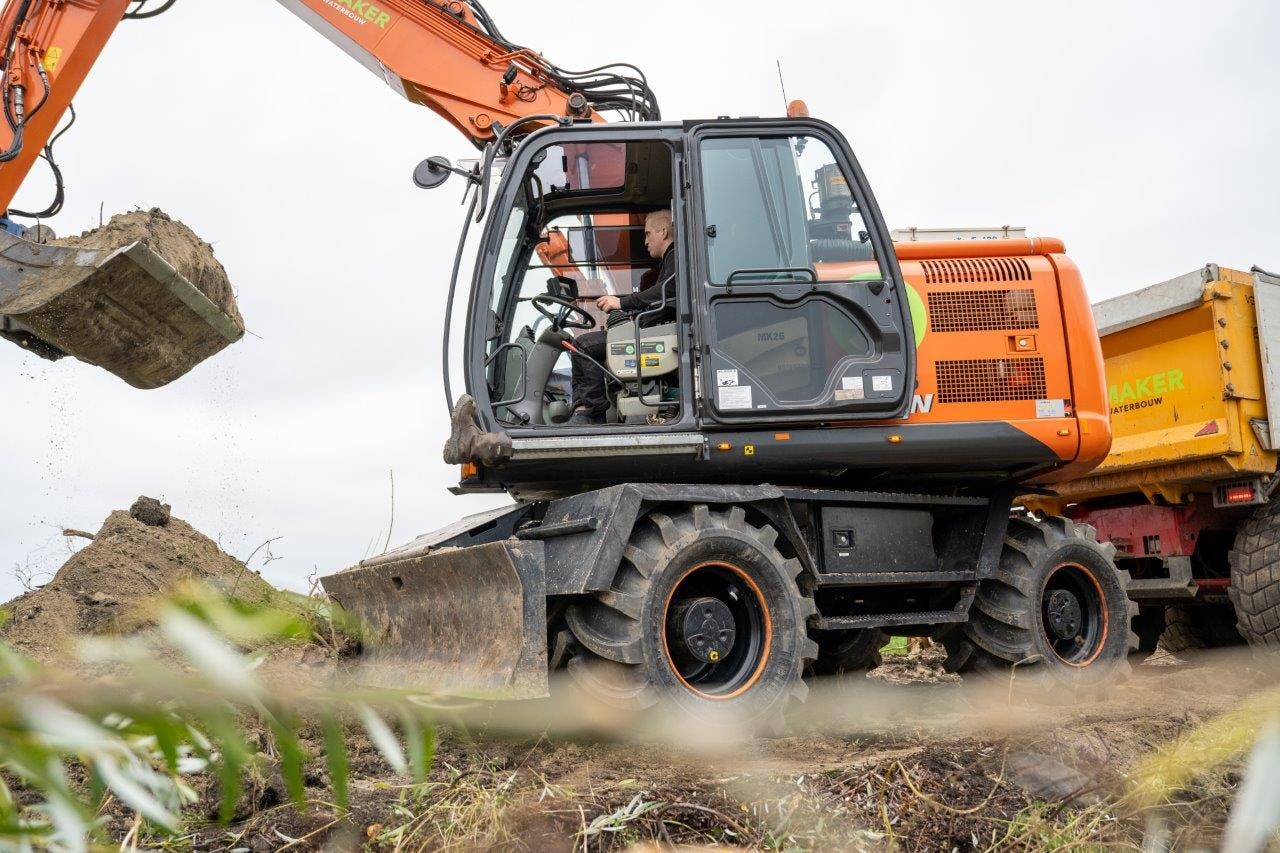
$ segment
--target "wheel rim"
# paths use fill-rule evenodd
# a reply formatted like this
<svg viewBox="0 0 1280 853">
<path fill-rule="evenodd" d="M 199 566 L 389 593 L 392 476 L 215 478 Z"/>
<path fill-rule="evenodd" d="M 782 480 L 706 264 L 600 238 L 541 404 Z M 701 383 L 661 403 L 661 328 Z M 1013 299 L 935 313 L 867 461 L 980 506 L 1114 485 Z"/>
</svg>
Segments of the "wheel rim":
<svg viewBox="0 0 1280 853">
<path fill-rule="evenodd" d="M 686 571 L 674 585 L 667 599 L 663 615 L 663 646 L 667 662 L 678 679 L 692 692 L 707 699 L 724 700 L 743 694 L 757 682 L 767 661 L 771 646 L 771 620 L 762 594 L 756 582 L 738 567 L 722 562 L 707 562 Z"/>
<path fill-rule="evenodd" d="M 1105 596 L 1096 578 L 1082 566 L 1075 564 L 1064 564 L 1056 568 L 1047 578 L 1041 599 L 1042 629 L 1048 645 L 1060 660 L 1070 666 L 1086 667 L 1096 659 L 1105 645 L 1108 629 Z"/>
</svg>

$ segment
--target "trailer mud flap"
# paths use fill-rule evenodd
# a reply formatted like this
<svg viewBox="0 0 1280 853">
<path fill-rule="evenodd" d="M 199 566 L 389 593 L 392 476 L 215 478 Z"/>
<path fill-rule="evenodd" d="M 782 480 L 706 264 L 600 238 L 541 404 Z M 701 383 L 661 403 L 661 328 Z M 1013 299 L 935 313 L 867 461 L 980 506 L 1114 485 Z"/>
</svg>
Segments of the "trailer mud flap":
<svg viewBox="0 0 1280 853">
<path fill-rule="evenodd" d="M 537 698 L 548 695 L 545 584 L 542 543 L 507 541 L 477 546 L 447 549 L 422 555 L 399 555 L 392 553 L 321 580 L 324 588 L 339 604 L 363 623 L 366 632 L 363 651 L 356 663 L 354 679 L 362 685 L 505 699 Z"/>
<path fill-rule="evenodd" d="M 7 234 L 0 236 L 0 334 L 48 359 L 69 355 L 104 368 L 136 388 L 151 389 L 168 384 L 235 341 L 245 333 L 238 323 L 160 256 L 140 242 L 114 250 L 38 245 Z"/>
</svg>

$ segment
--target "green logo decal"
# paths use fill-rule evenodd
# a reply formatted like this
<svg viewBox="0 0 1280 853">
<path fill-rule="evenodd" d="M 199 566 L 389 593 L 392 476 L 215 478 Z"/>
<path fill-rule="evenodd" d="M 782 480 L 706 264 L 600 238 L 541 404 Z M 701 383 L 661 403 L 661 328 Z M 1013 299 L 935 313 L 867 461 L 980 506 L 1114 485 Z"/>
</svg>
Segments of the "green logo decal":
<svg viewBox="0 0 1280 853">
<path fill-rule="evenodd" d="M 1183 371 L 1175 369 L 1142 377 L 1135 380 L 1129 380 L 1110 385 L 1109 396 L 1111 405 L 1115 406 L 1134 401 L 1146 399 L 1174 391 L 1185 390 Z"/>
<path fill-rule="evenodd" d="M 385 29 L 390 21 L 390 14 L 386 12 L 368 0 L 336 0 L 337 4 L 350 10 L 356 16 Z"/>
</svg>

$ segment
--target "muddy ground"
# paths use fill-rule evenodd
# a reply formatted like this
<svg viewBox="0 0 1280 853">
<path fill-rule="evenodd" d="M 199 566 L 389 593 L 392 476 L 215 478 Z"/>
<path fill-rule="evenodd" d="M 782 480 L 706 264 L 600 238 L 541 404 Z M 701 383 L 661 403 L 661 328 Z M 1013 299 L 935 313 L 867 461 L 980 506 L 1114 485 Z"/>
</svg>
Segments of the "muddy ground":
<svg viewBox="0 0 1280 853">
<path fill-rule="evenodd" d="M 188 840 L 197 849 L 418 849 L 615 850 L 650 844 L 778 850 L 910 850 L 1207 849 L 1217 848 L 1238 778 L 1236 765 L 1203 773 L 1168 805 L 1141 809 L 1125 801 L 1128 775 L 1140 759 L 1227 709 L 1251 690 L 1246 677 L 1224 681 L 1214 662 L 1141 667 L 1124 691 L 1106 701 L 1073 708 L 1019 708 L 992 716 L 990 699 L 937 675 L 935 652 L 890 660 L 879 674 L 925 674 L 922 681 L 899 680 L 880 692 L 874 676 L 840 684 L 796 716 L 796 733 L 719 750 L 627 741 L 618 730 L 604 736 L 502 736 L 480 724 L 440 728 L 438 754 L 429 782 L 419 785 L 390 773 L 371 743 L 355 734 L 351 812 L 340 817 L 328 803 L 327 778 L 318 760 L 308 772 L 310 804 L 301 812 L 284 803 L 282 781 L 268 771 L 240 806 L 235 824 L 195 829 Z M 865 714 L 867 690 L 875 692 L 873 713 Z M 115 831 L 127 831 L 129 816 L 120 816 Z"/>
<path fill-rule="evenodd" d="M 673 731 L 670 743 L 633 742 L 627 722 L 604 723 L 584 732 L 545 734 L 543 724 L 577 711 L 555 701 L 471 708 L 466 723 L 441 726 L 431 779 L 423 785 L 393 774 L 368 739 L 351 729 L 351 811 L 337 813 L 316 732 L 304 730 L 308 803 L 301 811 L 288 804 L 267 737 L 260 738 L 259 765 L 229 827 L 216 823 L 218 786 L 211 777 L 193 780 L 203 798 L 188 810 L 186 833 L 166 846 L 199 850 L 441 849 L 596 850 L 685 845 L 778 850 L 1142 849 L 1212 849 L 1218 843 L 1238 778 L 1239 764 L 1202 772 L 1171 802 L 1144 808 L 1129 797 L 1130 774 L 1141 760 L 1257 691 L 1268 679 L 1245 658 L 1182 660 L 1164 654 L 1136 667 L 1127 685 L 1106 699 L 1045 706 L 1007 700 L 1004 685 L 967 684 L 941 671 L 941 648 L 887 656 L 879 670 L 820 685 L 794 715 L 789 737 L 722 744 L 717 732 Z M 154 505 L 111 514 L 90 546 L 77 553 L 48 585 L 4 606 L 12 616 L 0 639 L 47 663 L 58 660 L 64 639 L 74 634 L 133 631 L 146 626 L 124 617 L 132 601 L 165 591 L 184 578 L 196 578 L 239 596 L 270 595 L 267 584 L 180 519 L 150 517 Z M 324 649 L 283 648 L 267 663 L 273 673 L 325 674 L 334 664 Z M 162 841 L 137 830 L 136 816 L 109 799 L 103 811 L 111 837 Z"/>
</svg>

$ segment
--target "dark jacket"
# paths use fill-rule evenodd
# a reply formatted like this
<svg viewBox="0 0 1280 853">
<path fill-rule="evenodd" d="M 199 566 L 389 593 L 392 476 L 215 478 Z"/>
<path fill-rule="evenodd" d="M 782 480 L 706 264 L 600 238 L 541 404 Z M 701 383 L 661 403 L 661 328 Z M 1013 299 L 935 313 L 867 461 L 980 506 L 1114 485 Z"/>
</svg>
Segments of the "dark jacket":
<svg viewBox="0 0 1280 853">
<path fill-rule="evenodd" d="M 677 291 L 676 261 L 673 243 L 665 252 L 658 268 L 657 275 L 653 284 L 619 298 L 622 310 L 637 312 L 647 311 L 661 304 L 665 291 L 666 307 L 661 313 L 644 318 L 645 324 L 651 325 L 657 322 L 666 322 L 676 317 Z"/>
</svg>

